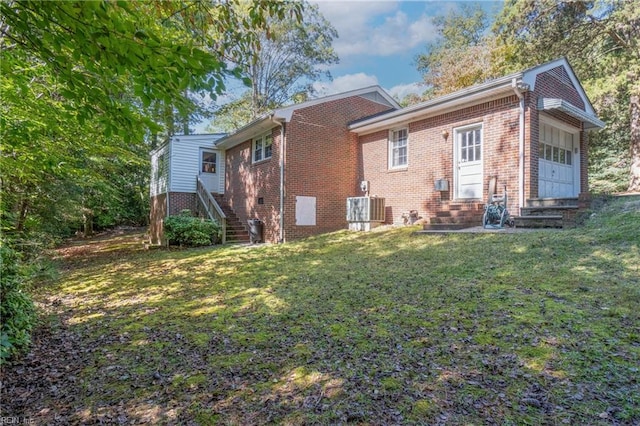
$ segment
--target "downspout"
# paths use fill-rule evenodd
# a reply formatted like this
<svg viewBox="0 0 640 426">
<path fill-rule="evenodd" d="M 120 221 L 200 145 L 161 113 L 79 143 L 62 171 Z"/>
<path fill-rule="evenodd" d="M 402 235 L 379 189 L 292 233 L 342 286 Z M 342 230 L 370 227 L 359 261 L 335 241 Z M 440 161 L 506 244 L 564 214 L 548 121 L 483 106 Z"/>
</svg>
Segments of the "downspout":
<svg viewBox="0 0 640 426">
<path fill-rule="evenodd" d="M 284 240 L 284 184 L 285 162 L 285 126 L 284 122 L 276 120 L 272 114 L 271 119 L 275 124 L 280 125 L 280 159 L 279 163 L 280 173 L 280 183 L 279 194 L 280 198 L 279 207 L 279 238 L 278 242 L 283 244 Z"/>
<path fill-rule="evenodd" d="M 518 169 L 519 191 L 519 199 L 518 197 L 519 208 L 524 208 L 525 198 L 524 193 L 525 185 L 524 181 L 525 175 L 524 171 L 525 165 L 525 137 L 524 126 L 525 122 L 524 118 L 525 108 L 525 99 L 522 90 L 528 90 L 528 87 L 523 85 L 519 85 L 516 78 L 512 78 L 512 87 L 519 100 L 519 152 L 518 159 L 519 165 Z"/>
</svg>

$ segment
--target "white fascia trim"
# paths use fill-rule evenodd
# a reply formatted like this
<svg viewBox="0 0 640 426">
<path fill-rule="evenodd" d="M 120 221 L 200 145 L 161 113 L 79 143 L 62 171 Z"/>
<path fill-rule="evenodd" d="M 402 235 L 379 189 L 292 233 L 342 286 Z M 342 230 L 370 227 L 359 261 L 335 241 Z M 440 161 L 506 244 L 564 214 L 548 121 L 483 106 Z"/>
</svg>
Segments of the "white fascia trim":
<svg viewBox="0 0 640 426">
<path fill-rule="evenodd" d="M 507 93 L 513 93 L 512 86 L 512 80 L 520 77 L 522 73 L 518 73 L 507 76 L 479 85 L 465 89 L 428 101 L 400 110 L 351 124 L 348 129 L 360 135 L 367 134 L 385 128 L 392 127 L 404 122 L 410 122 L 425 118 L 457 109 L 462 106 L 496 99 Z"/>
<path fill-rule="evenodd" d="M 299 109 L 305 108 L 319 104 L 331 101 L 342 99 L 349 97 L 363 95 L 369 93 L 376 92 L 379 94 L 396 109 L 400 109 L 402 107 L 391 96 L 378 85 L 374 85 L 346 92 L 339 93 L 319 98 L 314 99 L 282 108 L 276 109 L 273 114 L 274 118 L 282 119 L 286 122 L 290 122 L 293 112 Z"/>
<path fill-rule="evenodd" d="M 603 128 L 606 124 L 594 115 L 584 111 L 577 107 L 562 99 L 550 98 L 540 98 L 538 101 L 538 111 L 545 111 L 558 110 L 579 120 L 585 124 L 585 129 Z"/>
<path fill-rule="evenodd" d="M 216 148 L 228 149 L 248 140 L 252 139 L 256 136 L 265 132 L 271 129 L 277 125 L 277 122 L 274 122 L 271 115 L 265 115 L 244 126 L 235 132 L 217 140 L 215 144 Z"/>
<path fill-rule="evenodd" d="M 400 110 L 401 106 L 379 86 L 371 86 L 363 88 L 311 100 L 305 102 L 274 110 L 272 113 L 263 115 L 252 122 L 242 127 L 232 134 L 222 137 L 216 142 L 216 146 L 224 149 L 228 149 L 267 131 L 277 126 L 282 123 L 289 122 L 293 115 L 294 111 L 327 102 L 365 94 L 375 92 L 379 94 L 395 108 Z"/>
<path fill-rule="evenodd" d="M 178 135 L 174 135 L 172 139 L 174 139 L 177 141 L 181 140 L 200 141 L 215 141 L 224 137 L 228 134 L 226 133 L 213 133 L 211 134 L 200 134 Z"/>
</svg>

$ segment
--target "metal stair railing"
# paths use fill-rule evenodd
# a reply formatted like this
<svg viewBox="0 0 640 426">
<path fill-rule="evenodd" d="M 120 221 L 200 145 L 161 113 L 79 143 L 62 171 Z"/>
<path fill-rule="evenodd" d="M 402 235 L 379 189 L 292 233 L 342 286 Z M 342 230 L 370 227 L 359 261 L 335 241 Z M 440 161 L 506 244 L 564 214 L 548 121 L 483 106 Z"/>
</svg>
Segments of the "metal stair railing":
<svg viewBox="0 0 640 426">
<path fill-rule="evenodd" d="M 227 217 L 215 199 L 206 188 L 198 175 L 197 178 L 197 190 L 198 200 L 206 212 L 210 219 L 215 221 L 220 224 L 222 232 L 222 244 L 226 244 L 226 228 L 227 226 L 226 221 Z"/>
</svg>

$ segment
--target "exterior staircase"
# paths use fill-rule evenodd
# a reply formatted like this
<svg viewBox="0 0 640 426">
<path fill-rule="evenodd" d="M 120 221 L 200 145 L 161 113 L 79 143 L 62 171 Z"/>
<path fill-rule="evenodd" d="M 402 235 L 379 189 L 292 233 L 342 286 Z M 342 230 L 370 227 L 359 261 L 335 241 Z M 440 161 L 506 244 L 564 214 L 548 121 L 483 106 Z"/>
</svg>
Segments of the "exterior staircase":
<svg viewBox="0 0 640 426">
<path fill-rule="evenodd" d="M 546 198 L 528 199 L 525 207 L 521 208 L 519 216 L 512 215 L 515 222 L 516 227 L 529 228 L 568 228 L 576 226 L 576 219 L 579 209 L 578 198 L 556 198 L 552 199 Z"/>
<path fill-rule="evenodd" d="M 212 193 L 212 195 L 226 216 L 226 243 L 232 244 L 245 243 L 251 242 L 248 231 L 243 223 L 239 219 L 233 210 L 224 199 L 223 194 Z"/>
<path fill-rule="evenodd" d="M 462 229 L 481 225 L 485 204 L 477 202 L 459 202 L 449 204 L 448 209 L 436 212 L 436 216 L 428 218 L 428 222 L 423 225 L 423 230 L 451 230 Z"/>
</svg>

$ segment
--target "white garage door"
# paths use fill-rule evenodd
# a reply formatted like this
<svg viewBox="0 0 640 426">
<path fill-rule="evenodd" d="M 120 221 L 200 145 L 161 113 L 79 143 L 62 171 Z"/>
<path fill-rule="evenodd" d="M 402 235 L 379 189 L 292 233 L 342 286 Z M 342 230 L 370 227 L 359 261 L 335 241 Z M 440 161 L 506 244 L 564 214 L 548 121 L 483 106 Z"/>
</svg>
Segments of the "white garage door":
<svg viewBox="0 0 640 426">
<path fill-rule="evenodd" d="M 577 150 L 578 136 L 545 123 L 540 124 L 539 169 L 539 198 L 569 198 L 578 196 L 579 188 L 579 168 Z"/>
</svg>

